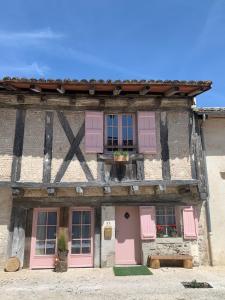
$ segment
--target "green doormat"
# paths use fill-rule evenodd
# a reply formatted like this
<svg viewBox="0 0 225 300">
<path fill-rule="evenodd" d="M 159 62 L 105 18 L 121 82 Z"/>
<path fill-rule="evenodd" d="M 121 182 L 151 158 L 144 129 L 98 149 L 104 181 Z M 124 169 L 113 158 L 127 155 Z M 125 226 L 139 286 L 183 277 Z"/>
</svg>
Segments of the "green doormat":
<svg viewBox="0 0 225 300">
<path fill-rule="evenodd" d="M 144 275 L 152 275 L 153 273 L 145 266 L 131 266 L 129 267 L 113 267 L 115 277 L 116 276 L 127 276 Z"/>
</svg>

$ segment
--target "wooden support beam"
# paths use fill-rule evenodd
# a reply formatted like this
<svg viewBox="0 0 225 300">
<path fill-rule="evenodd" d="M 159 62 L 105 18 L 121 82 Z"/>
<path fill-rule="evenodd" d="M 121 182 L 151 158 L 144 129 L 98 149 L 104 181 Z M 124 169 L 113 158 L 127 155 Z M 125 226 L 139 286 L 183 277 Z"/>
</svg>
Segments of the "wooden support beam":
<svg viewBox="0 0 225 300">
<path fill-rule="evenodd" d="M 167 112 L 161 112 L 160 119 L 160 137 L 161 149 L 162 167 L 162 176 L 164 180 L 171 180 L 170 167 L 169 156 L 169 152 L 168 135 Z"/>
<path fill-rule="evenodd" d="M 61 94 L 64 94 L 65 92 L 65 88 L 61 85 L 59 85 L 56 90 Z"/>
<path fill-rule="evenodd" d="M 89 95 L 94 95 L 95 94 L 95 90 L 94 86 L 93 86 L 89 88 Z"/>
<path fill-rule="evenodd" d="M 117 96 L 121 93 L 122 89 L 120 86 L 119 86 L 115 87 L 115 89 L 113 91 L 113 95 L 116 96 Z"/>
<path fill-rule="evenodd" d="M 95 218 L 94 239 L 94 267 L 101 267 L 101 206 L 99 206 L 95 208 Z"/>
<path fill-rule="evenodd" d="M 175 94 L 179 92 L 179 87 L 173 87 L 169 89 L 164 93 L 165 98 L 166 97 L 169 97 L 174 95 Z"/>
<path fill-rule="evenodd" d="M 84 192 L 82 187 L 78 186 L 75 188 L 77 194 L 79 194 L 83 195 Z"/>
<path fill-rule="evenodd" d="M 11 172 L 11 182 L 15 182 L 20 180 L 21 166 L 21 162 L 23 150 L 24 132 L 25 124 L 26 110 L 20 110 L 20 109 L 16 111 L 16 119 L 15 132 L 14 139 L 13 154 L 13 158 Z"/>
<path fill-rule="evenodd" d="M 143 96 L 144 95 L 145 95 L 151 90 L 150 86 L 146 86 L 140 90 L 139 93 L 139 94 Z"/>
<path fill-rule="evenodd" d="M 27 209 L 26 209 L 22 207 L 17 207 L 13 206 L 12 208 L 10 226 L 9 228 L 10 232 L 9 251 L 9 257 L 14 256 L 18 257 L 20 261 L 20 266 L 22 269 L 24 260 L 25 240 L 25 231 L 26 223 Z"/>
<path fill-rule="evenodd" d="M 46 95 L 41 95 L 40 100 L 42 102 L 46 103 L 48 99 Z"/>
<path fill-rule="evenodd" d="M 37 93 L 41 93 L 42 89 L 37 85 L 30 85 L 30 90 L 31 90 Z"/>
<path fill-rule="evenodd" d="M 47 188 L 48 197 L 49 196 L 55 196 L 56 193 L 54 192 L 56 192 L 55 189 L 56 188 L 51 188 L 53 187 L 49 188 L 51 187 Z"/>
<path fill-rule="evenodd" d="M 187 94 L 187 96 L 192 97 L 197 95 L 203 92 L 204 90 L 202 87 L 201 89 L 197 89 Z"/>
<path fill-rule="evenodd" d="M 44 151 L 43 170 L 43 180 L 41 180 L 45 183 L 47 183 L 51 181 L 51 170 L 52 156 L 52 152 L 53 132 L 53 121 L 54 113 L 49 111 L 47 111 L 45 117 L 45 128 L 44 147 Z"/>
<path fill-rule="evenodd" d="M 75 105 L 77 100 L 76 100 L 75 96 L 74 98 L 70 98 L 69 101 L 70 106 L 71 105 Z"/>
<path fill-rule="evenodd" d="M 30 257 L 31 245 L 32 231 L 33 213 L 33 208 L 29 208 L 31 209 L 27 209 L 26 223 L 25 230 L 25 244 L 24 257 L 24 261 L 23 268 L 29 268 L 30 264 Z"/>
<path fill-rule="evenodd" d="M 104 194 L 110 194 L 111 192 L 111 187 L 107 186 L 106 186 L 102 189 L 104 190 Z"/>
</svg>

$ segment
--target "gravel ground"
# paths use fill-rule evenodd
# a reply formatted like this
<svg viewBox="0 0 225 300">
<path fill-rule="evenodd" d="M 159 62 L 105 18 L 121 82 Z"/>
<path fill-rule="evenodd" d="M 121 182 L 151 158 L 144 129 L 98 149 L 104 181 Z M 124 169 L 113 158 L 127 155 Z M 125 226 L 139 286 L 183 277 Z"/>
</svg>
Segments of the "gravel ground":
<svg viewBox="0 0 225 300">
<path fill-rule="evenodd" d="M 162 268 L 157 270 L 153 270 L 153 276 L 115 277 L 111 268 L 107 269 L 69 269 L 68 272 L 60 274 L 49 270 L 24 270 L 14 273 L 7 273 L 0 271 L 0 300 L 19 299 L 23 299 L 27 300 L 34 299 L 52 299 L 56 300 L 69 299 L 118 299 L 154 299 L 165 300 L 175 299 L 179 300 L 202 299 L 225 299 L 225 268 L 200 267 L 192 270 L 177 268 Z M 206 281 L 212 285 L 213 289 L 185 289 L 180 282 L 195 280 L 200 281 Z"/>
</svg>

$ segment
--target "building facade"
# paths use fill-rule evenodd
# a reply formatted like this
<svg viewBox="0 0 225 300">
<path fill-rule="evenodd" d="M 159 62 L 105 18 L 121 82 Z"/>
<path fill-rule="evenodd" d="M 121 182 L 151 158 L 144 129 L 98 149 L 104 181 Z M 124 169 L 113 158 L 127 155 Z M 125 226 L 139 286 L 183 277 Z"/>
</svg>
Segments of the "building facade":
<svg viewBox="0 0 225 300">
<path fill-rule="evenodd" d="M 225 175 L 225 141 L 224 137 L 225 125 L 225 108 L 206 108 L 202 109 L 196 109 L 201 124 L 202 132 L 202 136 L 204 140 L 204 148 L 206 161 L 209 193 L 208 200 L 208 205 L 210 213 L 210 222 L 209 227 L 212 262 L 213 265 L 225 265 L 225 239 L 224 235 L 225 221 L 225 214 L 224 195 L 225 189 L 224 185 Z"/>
<path fill-rule="evenodd" d="M 198 119 L 192 108 L 195 96 L 211 88 L 211 82 L 161 81 L 90 81 L 28 80 L 7 78 L 0 82 L 0 220 L 0 263 L 3 268 L 8 257 L 17 255 L 23 268 L 53 268 L 57 246 L 57 235 L 60 228 L 66 228 L 68 232 L 69 267 L 105 267 L 117 264 L 147 264 L 148 255 L 159 254 L 189 254 L 193 256 L 195 265 L 208 264 L 209 258 L 205 203 L 208 195 L 204 160 Z"/>
</svg>

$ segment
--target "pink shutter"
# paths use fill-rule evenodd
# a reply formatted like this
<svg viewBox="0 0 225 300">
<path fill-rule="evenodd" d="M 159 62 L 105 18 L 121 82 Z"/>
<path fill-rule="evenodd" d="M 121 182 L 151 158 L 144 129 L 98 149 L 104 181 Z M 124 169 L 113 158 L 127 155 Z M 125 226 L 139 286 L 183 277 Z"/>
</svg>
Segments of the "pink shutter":
<svg viewBox="0 0 225 300">
<path fill-rule="evenodd" d="M 156 237 L 156 231 L 155 212 L 155 207 L 153 206 L 147 206 L 145 207 L 140 207 L 140 220 L 141 234 L 141 238 L 142 240 L 149 239 L 155 239 Z"/>
<path fill-rule="evenodd" d="M 155 116 L 155 112 L 151 112 L 150 111 L 146 112 L 138 112 L 138 137 L 139 153 L 153 154 L 156 153 L 156 131 Z"/>
<path fill-rule="evenodd" d="M 85 114 L 85 152 L 88 153 L 103 153 L 103 112 L 90 111 L 86 111 Z"/>
<path fill-rule="evenodd" d="M 187 239 L 197 239 L 198 227 L 198 220 L 195 211 L 195 209 L 191 206 L 187 207 L 186 206 L 183 210 L 183 224 L 184 238 Z"/>
</svg>

